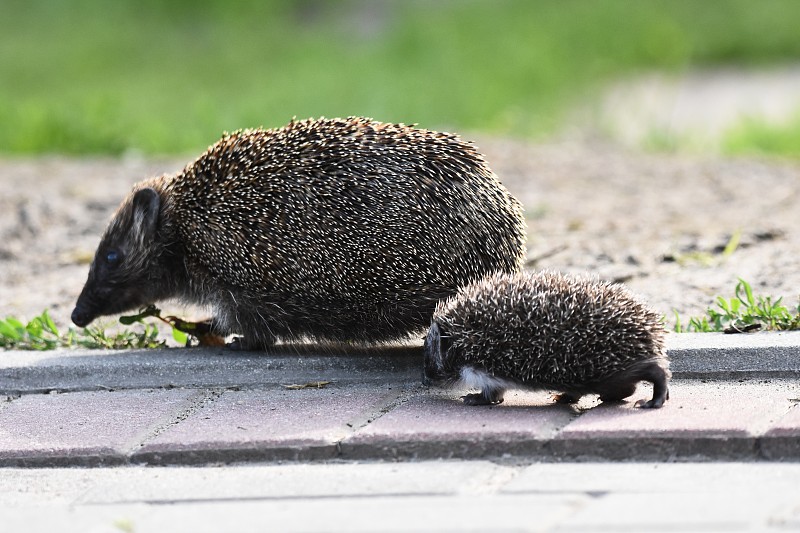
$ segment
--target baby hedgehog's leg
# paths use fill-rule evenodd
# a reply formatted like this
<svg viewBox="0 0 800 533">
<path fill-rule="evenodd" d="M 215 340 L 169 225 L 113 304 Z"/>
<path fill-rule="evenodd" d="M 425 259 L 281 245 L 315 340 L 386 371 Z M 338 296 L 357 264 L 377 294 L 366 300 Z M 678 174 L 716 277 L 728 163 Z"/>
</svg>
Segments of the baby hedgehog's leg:
<svg viewBox="0 0 800 533">
<path fill-rule="evenodd" d="M 635 405 L 642 408 L 659 408 L 669 399 L 668 380 L 670 376 L 668 371 L 656 362 L 652 361 L 644 370 L 641 379 L 649 381 L 653 384 L 653 397 L 650 401 L 639 400 Z"/>
<path fill-rule="evenodd" d="M 657 360 L 645 360 L 605 378 L 599 382 L 592 384 L 590 390 L 600 395 L 601 402 L 616 402 L 621 401 L 635 393 L 637 384 L 641 381 L 648 381 L 654 384 L 653 398 L 648 401 L 641 400 L 636 402 L 635 406 L 643 408 L 660 408 L 669 397 L 667 384 L 670 374 Z"/>
<path fill-rule="evenodd" d="M 496 405 L 503 402 L 504 389 L 486 387 L 479 393 L 473 393 L 462 396 L 465 405 L 475 406 L 480 405 Z"/>
<path fill-rule="evenodd" d="M 476 405 L 495 405 L 503 402 L 503 398 L 506 388 L 503 381 L 491 375 L 484 370 L 467 366 L 461 369 L 461 378 L 464 384 L 470 388 L 480 388 L 481 392 L 462 396 L 465 405 L 475 406 Z"/>
</svg>

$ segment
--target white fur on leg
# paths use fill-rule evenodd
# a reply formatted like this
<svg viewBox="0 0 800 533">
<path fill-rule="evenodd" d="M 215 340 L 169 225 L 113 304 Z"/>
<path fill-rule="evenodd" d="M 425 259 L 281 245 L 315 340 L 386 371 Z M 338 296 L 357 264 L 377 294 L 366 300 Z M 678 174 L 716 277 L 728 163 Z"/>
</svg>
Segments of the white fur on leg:
<svg viewBox="0 0 800 533">
<path fill-rule="evenodd" d="M 477 369 L 470 366 L 463 366 L 460 372 L 460 382 L 465 387 L 469 389 L 478 389 L 482 391 L 488 389 L 492 390 L 499 389 L 503 390 L 516 387 L 514 383 L 504 379 L 496 377 L 481 369 Z"/>
</svg>

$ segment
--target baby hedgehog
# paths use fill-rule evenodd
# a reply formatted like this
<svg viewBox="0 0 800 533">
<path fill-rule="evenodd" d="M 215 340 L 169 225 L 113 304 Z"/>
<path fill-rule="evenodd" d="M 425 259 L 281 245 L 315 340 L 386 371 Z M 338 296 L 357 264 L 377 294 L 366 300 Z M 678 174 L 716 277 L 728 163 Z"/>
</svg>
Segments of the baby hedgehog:
<svg viewBox="0 0 800 533">
<path fill-rule="evenodd" d="M 498 404 L 503 401 L 504 392 L 509 388 L 543 389 L 563 392 L 557 398 L 558 403 L 575 403 L 585 394 L 599 394 L 602 401 L 619 401 L 632 395 L 641 380 L 652 382 L 654 387 L 652 400 L 636 402 L 639 407 L 658 408 L 668 399 L 668 380 L 670 376 L 664 345 L 665 332 L 660 315 L 640 301 L 621 285 L 545 271 L 512 274 L 496 273 L 466 287 L 437 307 L 424 347 L 425 356 L 424 381 L 428 384 L 452 385 L 458 382 L 482 392 L 463 396 L 466 405 Z"/>
<path fill-rule="evenodd" d="M 213 328 L 219 335 L 241 334 L 240 348 L 263 348 L 277 341 L 305 338 L 363 342 L 391 341 L 426 329 L 438 301 L 455 293 L 458 288 L 496 270 L 512 273 L 520 268 L 525 249 L 526 230 L 520 203 L 511 196 L 472 145 L 451 134 L 355 118 L 294 121 L 279 129 L 239 131 L 225 136 L 177 174 L 158 177 L 137 184 L 118 209 L 103 236 L 72 315 L 73 323 L 83 327 L 99 316 L 123 312 L 170 297 L 214 309 Z"/>
</svg>

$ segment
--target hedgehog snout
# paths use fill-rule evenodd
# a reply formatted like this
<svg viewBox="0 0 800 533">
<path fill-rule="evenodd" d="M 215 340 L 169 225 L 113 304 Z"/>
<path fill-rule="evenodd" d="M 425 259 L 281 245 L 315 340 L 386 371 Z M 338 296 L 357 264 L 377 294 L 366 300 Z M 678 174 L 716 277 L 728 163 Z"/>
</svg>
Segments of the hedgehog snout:
<svg viewBox="0 0 800 533">
<path fill-rule="evenodd" d="M 72 310 L 71 319 L 74 324 L 79 327 L 86 327 L 94 320 L 95 316 L 82 306 L 77 305 L 73 311 Z"/>
</svg>

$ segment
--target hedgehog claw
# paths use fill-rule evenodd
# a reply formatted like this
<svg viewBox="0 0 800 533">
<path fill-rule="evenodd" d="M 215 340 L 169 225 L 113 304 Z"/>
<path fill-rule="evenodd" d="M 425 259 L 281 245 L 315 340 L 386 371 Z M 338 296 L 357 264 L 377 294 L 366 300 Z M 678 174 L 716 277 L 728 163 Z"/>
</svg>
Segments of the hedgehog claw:
<svg viewBox="0 0 800 533">
<path fill-rule="evenodd" d="M 503 402 L 503 397 L 495 398 L 488 398 L 482 393 L 471 393 L 473 394 L 468 394 L 461 397 L 465 405 L 473 406 L 486 405 L 495 405 L 499 404 Z"/>
</svg>

